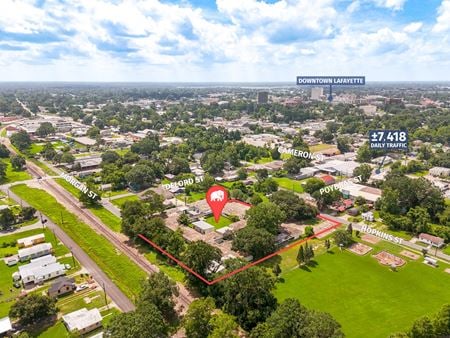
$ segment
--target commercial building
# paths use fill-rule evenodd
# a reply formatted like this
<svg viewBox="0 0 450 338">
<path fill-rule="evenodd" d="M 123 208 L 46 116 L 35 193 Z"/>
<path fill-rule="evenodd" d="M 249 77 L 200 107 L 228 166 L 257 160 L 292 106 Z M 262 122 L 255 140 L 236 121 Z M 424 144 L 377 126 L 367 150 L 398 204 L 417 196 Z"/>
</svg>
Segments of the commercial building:
<svg viewBox="0 0 450 338">
<path fill-rule="evenodd" d="M 195 230 L 203 234 L 206 234 L 210 232 L 214 231 L 215 227 L 206 222 L 202 220 L 199 221 L 193 222 L 192 225 L 193 225 Z"/>
<path fill-rule="evenodd" d="M 69 332 L 73 332 L 75 331 L 80 334 L 85 334 L 94 330 L 102 326 L 102 317 L 99 310 L 96 308 L 89 310 L 82 308 L 82 309 L 72 312 L 63 316 L 62 319 L 66 327 Z"/>
<path fill-rule="evenodd" d="M 430 169 L 429 170 L 429 174 L 433 176 L 446 177 L 450 176 L 450 168 L 440 167 L 434 167 Z"/>
<path fill-rule="evenodd" d="M 269 93 L 266 91 L 261 91 L 257 93 L 257 103 L 260 104 L 266 104 L 268 103 L 268 99 Z"/>
<path fill-rule="evenodd" d="M 50 243 L 43 243 L 31 247 L 20 249 L 18 251 L 18 256 L 20 261 L 22 262 L 31 259 L 47 255 L 51 253 L 52 253 L 52 244 Z"/>
<path fill-rule="evenodd" d="M 341 175 L 349 177 L 352 177 L 354 169 L 360 165 L 360 164 L 354 161 L 331 160 L 324 163 L 324 164 L 317 165 L 314 167 L 318 169 L 322 172 L 334 175 Z"/>
<path fill-rule="evenodd" d="M 341 190 L 345 198 L 351 197 L 352 198 L 362 197 L 367 201 L 374 203 L 377 199 L 381 197 L 382 191 L 379 189 L 362 185 L 361 184 L 357 184 L 353 182 L 347 182 L 349 183 L 345 185 L 345 188 Z"/>
</svg>

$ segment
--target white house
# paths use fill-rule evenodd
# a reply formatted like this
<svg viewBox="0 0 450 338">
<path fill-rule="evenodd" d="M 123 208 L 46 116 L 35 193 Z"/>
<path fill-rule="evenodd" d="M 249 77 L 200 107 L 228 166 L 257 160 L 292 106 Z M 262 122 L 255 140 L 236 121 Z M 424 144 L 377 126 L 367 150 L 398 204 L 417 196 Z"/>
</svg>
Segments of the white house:
<svg viewBox="0 0 450 338">
<path fill-rule="evenodd" d="M 0 335 L 6 334 L 7 333 L 12 330 L 12 326 L 9 317 L 3 317 L 5 318 L 0 318 Z"/>
<path fill-rule="evenodd" d="M 205 234 L 214 231 L 215 227 L 206 222 L 202 220 L 194 222 L 191 224 L 193 225 L 195 230 L 203 234 Z"/>
<path fill-rule="evenodd" d="M 372 212 L 370 211 L 366 212 L 361 214 L 362 219 L 366 221 L 373 222 L 374 220 L 374 216 Z"/>
<path fill-rule="evenodd" d="M 428 244 L 435 247 L 439 248 L 445 245 L 445 243 L 444 239 L 439 237 L 424 233 L 420 233 L 418 237 L 421 242 Z"/>
<path fill-rule="evenodd" d="M 440 167 L 434 167 L 430 169 L 429 170 L 430 175 L 435 176 L 441 176 L 445 177 L 446 176 L 450 176 L 450 168 Z"/>
<path fill-rule="evenodd" d="M 23 262 L 24 261 L 35 258 L 50 254 L 52 253 L 52 247 L 51 243 L 43 243 L 27 248 L 20 249 L 19 248 L 18 253 L 19 260 Z"/>
<path fill-rule="evenodd" d="M 47 280 L 60 276 L 65 275 L 65 269 L 64 265 L 56 261 L 56 257 L 49 255 L 32 260 L 29 264 L 19 266 L 19 273 L 21 277 L 23 284 L 35 283 L 36 284 L 41 283 Z"/>
<path fill-rule="evenodd" d="M 85 334 L 94 330 L 102 326 L 102 317 L 99 310 L 96 308 L 89 310 L 84 308 L 67 314 L 62 317 L 64 323 L 67 329 L 71 332 L 76 331 L 81 334 Z"/>
</svg>

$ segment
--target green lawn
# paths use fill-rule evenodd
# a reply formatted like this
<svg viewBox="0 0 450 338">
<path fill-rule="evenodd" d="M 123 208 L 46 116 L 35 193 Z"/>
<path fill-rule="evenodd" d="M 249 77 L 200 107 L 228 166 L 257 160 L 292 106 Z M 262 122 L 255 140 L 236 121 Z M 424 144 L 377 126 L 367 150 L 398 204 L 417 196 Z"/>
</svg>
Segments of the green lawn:
<svg viewBox="0 0 450 338">
<path fill-rule="evenodd" d="M 158 266 L 167 276 L 175 281 L 183 283 L 184 281 L 185 275 L 182 269 L 177 265 L 168 265 L 166 258 L 160 255 L 153 251 L 148 251 L 145 256 L 149 262 L 153 264 Z"/>
<path fill-rule="evenodd" d="M 11 188 L 13 192 L 21 197 L 38 210 L 43 210 L 48 217 L 54 222 L 58 224 L 99 266 L 115 283 L 128 297 L 135 296 L 139 293 L 142 279 L 147 275 L 140 268 L 125 255 L 121 253 L 105 238 L 99 235 L 86 224 L 81 221 L 73 214 L 69 212 L 50 195 L 42 190 L 28 187 L 24 185 L 18 185 Z M 61 212 L 63 216 L 64 223 L 61 222 Z"/>
<path fill-rule="evenodd" d="M 114 231 L 120 232 L 121 228 L 121 222 L 120 218 L 116 216 L 99 204 L 98 206 L 87 208 L 96 216 L 106 225 Z M 62 178 L 57 178 L 54 180 L 69 192 L 78 199 L 80 191 L 72 185 Z"/>
<path fill-rule="evenodd" d="M 126 189 L 124 189 L 122 190 L 108 191 L 102 192 L 102 197 L 111 197 L 123 194 L 129 193 L 130 192 Z"/>
<path fill-rule="evenodd" d="M 448 245 L 442 250 L 443 252 L 444 253 L 448 255 L 450 255 L 450 245 Z"/>
<path fill-rule="evenodd" d="M 233 223 L 230 219 L 224 216 L 221 216 L 219 220 L 220 221 L 216 223 L 216 222 L 213 215 L 209 217 L 205 218 L 205 221 L 210 224 L 214 226 L 217 229 L 221 229 L 219 228 L 225 227 Z"/>
<path fill-rule="evenodd" d="M 183 202 L 185 201 L 185 195 L 186 197 L 186 202 L 188 203 L 192 203 L 203 199 L 206 197 L 206 193 L 204 192 L 191 192 L 189 196 L 187 196 L 184 194 L 179 194 L 175 197 L 179 200 Z"/>
<path fill-rule="evenodd" d="M 11 163 L 9 159 L 1 159 L 2 163 L 3 162 L 7 165 L 6 174 L 6 178 L 1 182 L 2 184 L 9 183 L 31 179 L 32 177 L 28 172 L 24 170 L 20 171 L 17 171 L 13 169 Z"/>
<path fill-rule="evenodd" d="M 303 187 L 301 184 L 304 180 L 301 181 L 292 179 L 287 177 L 273 177 L 274 180 L 278 183 L 280 187 L 299 193 L 303 193 L 304 192 Z"/>
<path fill-rule="evenodd" d="M 57 299 L 57 306 L 59 310 L 62 314 L 66 314 L 77 310 L 83 308 L 91 309 L 96 308 L 100 308 L 106 305 L 105 303 L 104 294 L 102 290 L 98 290 L 94 291 L 87 289 L 80 292 L 73 293 Z M 110 302 L 109 297 L 107 297 L 108 305 Z"/>
<path fill-rule="evenodd" d="M 334 148 L 336 148 L 336 146 L 331 144 L 316 144 L 318 145 L 309 146 L 309 148 L 311 152 L 315 152 L 329 149 Z"/>
<path fill-rule="evenodd" d="M 124 203 L 128 201 L 135 201 L 139 200 L 139 197 L 136 195 L 129 195 L 131 196 L 127 196 L 120 198 L 111 200 L 111 204 L 112 203 L 118 207 L 121 208 Z"/>
<path fill-rule="evenodd" d="M 419 171 L 411 174 L 414 176 L 419 177 L 424 177 L 422 176 L 428 175 L 429 171 L 427 170 L 422 170 L 424 171 Z"/>
<path fill-rule="evenodd" d="M 440 268 L 433 268 L 422 264 L 421 260 L 409 262 L 397 272 L 391 272 L 388 267 L 380 265 L 370 254 L 386 249 L 394 253 L 403 249 L 386 242 L 379 242 L 378 248 L 365 256 L 358 256 L 350 252 L 334 248 L 331 253 L 317 254 L 315 259 L 316 265 L 307 269 L 299 269 L 296 265 L 295 258 L 298 248 L 294 248 L 283 254 L 281 282 L 277 284 L 276 296 L 281 301 L 287 298 L 297 298 L 307 307 L 331 313 L 336 320 L 342 324 L 343 330 L 347 337 L 352 338 L 367 337 L 369 327 L 371 338 L 386 337 L 391 333 L 408 329 L 416 318 L 437 312 L 442 305 L 450 302 L 450 274 L 443 271 L 448 265 L 441 264 Z M 374 321 L 383 324 L 374 326 Z"/>
</svg>

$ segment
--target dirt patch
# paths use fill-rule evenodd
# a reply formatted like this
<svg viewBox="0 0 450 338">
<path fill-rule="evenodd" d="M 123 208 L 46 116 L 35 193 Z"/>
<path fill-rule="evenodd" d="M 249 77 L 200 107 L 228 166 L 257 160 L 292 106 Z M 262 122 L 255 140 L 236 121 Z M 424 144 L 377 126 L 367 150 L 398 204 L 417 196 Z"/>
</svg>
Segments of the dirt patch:
<svg viewBox="0 0 450 338">
<path fill-rule="evenodd" d="M 366 254 L 374 248 L 361 243 L 354 243 L 347 249 L 350 251 L 358 255 L 364 255 Z"/>
<path fill-rule="evenodd" d="M 406 250 L 404 250 L 400 252 L 400 254 L 411 259 L 416 260 L 420 258 L 421 256 L 419 255 Z"/>
<path fill-rule="evenodd" d="M 379 261 L 379 263 L 384 265 L 391 266 L 399 267 L 405 264 L 406 262 L 405 260 L 390 253 L 386 251 L 382 251 L 377 254 L 372 256 Z"/>
<path fill-rule="evenodd" d="M 361 236 L 361 239 L 366 242 L 374 244 L 378 243 L 381 239 L 375 236 L 369 234 L 365 234 Z"/>
</svg>

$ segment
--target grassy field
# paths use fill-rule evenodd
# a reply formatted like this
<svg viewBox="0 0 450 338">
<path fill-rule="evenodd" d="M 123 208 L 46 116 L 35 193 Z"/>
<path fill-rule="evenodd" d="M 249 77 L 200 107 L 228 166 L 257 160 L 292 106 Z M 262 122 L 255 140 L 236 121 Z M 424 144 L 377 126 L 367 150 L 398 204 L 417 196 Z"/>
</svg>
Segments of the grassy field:
<svg viewBox="0 0 450 338">
<path fill-rule="evenodd" d="M 128 201 L 135 201 L 139 200 L 139 197 L 136 195 L 129 195 L 131 196 L 127 196 L 120 198 L 111 200 L 111 204 L 112 203 L 118 207 L 121 208 L 124 203 Z"/>
<path fill-rule="evenodd" d="M 205 218 L 205 221 L 215 227 L 217 229 L 221 229 L 219 228 L 225 227 L 233 223 L 230 219 L 224 216 L 222 216 L 220 217 L 219 222 L 216 223 L 214 216 L 212 216 Z"/>
<path fill-rule="evenodd" d="M 187 196 L 184 194 L 179 194 L 175 197 L 179 200 L 183 202 L 185 201 L 185 195 L 186 197 L 186 202 L 188 203 L 192 203 L 203 199 L 206 197 L 206 193 L 204 192 L 191 192 L 189 196 Z"/>
<path fill-rule="evenodd" d="M 96 308 L 100 308 L 106 305 L 103 291 L 99 290 L 90 290 L 88 289 L 83 291 L 75 293 L 70 294 L 66 296 L 59 298 L 58 297 L 57 306 L 59 310 L 62 314 L 66 314 L 77 310 L 83 308 L 91 309 Z M 111 302 L 108 296 L 107 299 L 108 304 Z"/>
<path fill-rule="evenodd" d="M 98 206 L 92 207 L 87 208 L 96 216 L 106 225 L 114 231 L 120 232 L 121 228 L 121 222 L 120 218 L 116 216 L 99 204 Z M 78 198 L 80 193 L 80 191 L 72 185 L 62 178 L 57 178 L 54 180 L 75 197 Z"/>
<path fill-rule="evenodd" d="M 38 166 L 48 175 L 52 176 L 56 176 L 57 174 L 56 172 L 51 169 L 44 163 L 35 159 L 28 159 L 32 162 Z"/>
<path fill-rule="evenodd" d="M 150 251 L 150 249 L 145 248 L 145 250 L 149 250 L 145 255 L 148 261 L 153 264 L 158 266 L 166 275 L 175 281 L 183 283 L 184 281 L 185 275 L 182 269 L 177 265 L 169 265 L 164 257 L 153 251 Z M 143 248 L 147 244 L 144 244 Z"/>
<path fill-rule="evenodd" d="M 341 251 L 335 247 L 330 253 L 316 254 L 315 265 L 304 269 L 297 268 L 295 258 L 298 248 L 294 248 L 282 254 L 282 278 L 275 292 L 277 298 L 281 301 L 287 298 L 298 298 L 305 306 L 315 309 L 330 312 L 342 326 L 344 332 L 348 338 L 367 336 L 367 329 L 370 328 L 370 338 L 386 337 L 391 333 L 407 329 L 412 325 L 413 321 L 421 316 L 434 313 L 445 303 L 450 302 L 450 274 L 443 271 L 449 265 L 433 268 L 422 264 L 421 260 L 415 261 L 407 260 L 407 264 L 396 272 L 392 272 L 388 267 L 380 265 L 370 254 L 386 249 L 393 253 L 397 253 L 403 249 L 386 242 L 380 242 L 373 251 L 365 256 L 359 256 L 347 251 Z M 374 325 L 374 319 L 384 325 Z"/>
<path fill-rule="evenodd" d="M 336 146 L 331 144 L 316 144 L 318 145 L 309 146 L 310 151 L 313 152 L 321 151 L 333 148 L 336 148 Z"/>
<path fill-rule="evenodd" d="M 450 255 L 450 245 L 448 245 L 442 250 L 445 254 Z"/>
<path fill-rule="evenodd" d="M 1 159 L 1 161 L 7 165 L 6 174 L 6 178 L 1 182 L 2 184 L 15 182 L 20 181 L 27 180 L 32 178 L 30 174 L 26 171 L 25 170 L 19 171 L 14 170 L 9 159 Z"/>
<path fill-rule="evenodd" d="M 273 177 L 274 180 L 278 183 L 280 187 L 299 193 L 303 193 L 304 192 L 303 187 L 301 184 L 302 181 L 295 180 L 287 177 Z"/>
<path fill-rule="evenodd" d="M 99 266 L 115 283 L 126 295 L 130 297 L 138 294 L 142 280 L 147 275 L 140 268 L 125 255 L 121 253 L 105 238 L 97 234 L 86 224 L 82 222 L 73 214 L 69 212 L 50 195 L 44 191 L 39 189 L 29 188 L 24 185 L 17 185 L 10 189 L 38 210 L 45 210 L 46 215 L 54 222 L 58 224 Z M 63 216 L 64 223 L 61 223 L 61 212 Z"/>
</svg>

